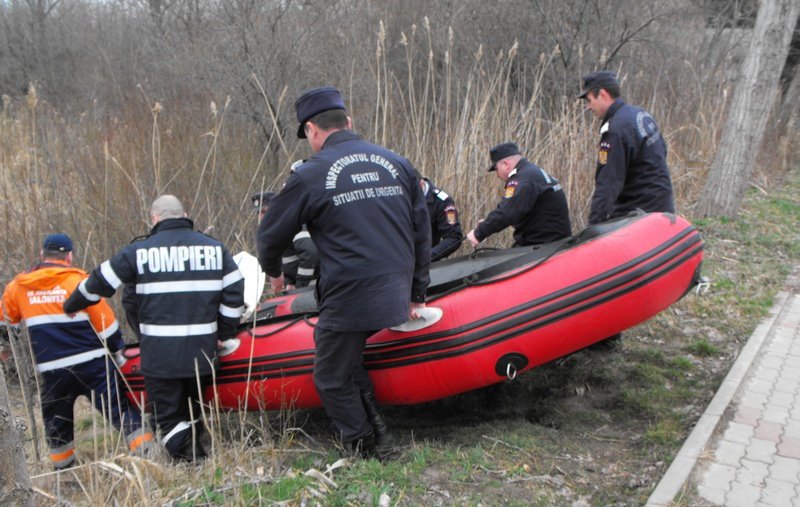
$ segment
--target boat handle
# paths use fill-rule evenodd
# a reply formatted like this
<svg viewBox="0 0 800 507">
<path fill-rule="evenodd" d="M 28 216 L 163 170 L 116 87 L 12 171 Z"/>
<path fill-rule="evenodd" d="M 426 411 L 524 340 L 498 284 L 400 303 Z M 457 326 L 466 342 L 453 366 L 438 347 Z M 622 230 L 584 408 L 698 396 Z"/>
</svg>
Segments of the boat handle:
<svg viewBox="0 0 800 507">
<path fill-rule="evenodd" d="M 711 283 L 709 279 L 705 276 L 701 276 L 698 280 L 696 285 L 695 290 L 696 295 L 701 296 L 705 294 L 709 291 Z"/>
<path fill-rule="evenodd" d="M 507 363 L 506 375 L 509 380 L 514 380 L 517 375 L 518 371 L 515 365 L 511 362 Z"/>
</svg>

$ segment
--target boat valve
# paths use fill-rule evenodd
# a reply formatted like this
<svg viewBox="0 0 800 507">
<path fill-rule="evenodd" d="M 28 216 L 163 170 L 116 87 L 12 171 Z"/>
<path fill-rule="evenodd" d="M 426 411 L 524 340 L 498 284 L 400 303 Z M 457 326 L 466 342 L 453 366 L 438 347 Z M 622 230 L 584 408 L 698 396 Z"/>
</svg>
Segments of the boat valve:
<svg viewBox="0 0 800 507">
<path fill-rule="evenodd" d="M 525 368 L 528 364 L 528 360 L 526 356 L 520 353 L 513 352 L 505 354 L 499 358 L 496 364 L 495 369 L 498 376 L 504 376 L 511 380 L 515 379 L 519 371 Z"/>
</svg>

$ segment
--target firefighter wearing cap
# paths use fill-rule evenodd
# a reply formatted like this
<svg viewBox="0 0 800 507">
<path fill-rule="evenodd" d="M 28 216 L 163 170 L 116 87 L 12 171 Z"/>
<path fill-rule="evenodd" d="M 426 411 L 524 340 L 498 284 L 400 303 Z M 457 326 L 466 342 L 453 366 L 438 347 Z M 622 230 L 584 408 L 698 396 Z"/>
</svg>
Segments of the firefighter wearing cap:
<svg viewBox="0 0 800 507">
<path fill-rule="evenodd" d="M 319 275 L 319 263 L 317 250 L 305 225 L 303 225 L 302 230 L 295 235 L 290 246 L 283 252 L 281 260 L 285 286 L 287 290 L 314 285 Z M 270 202 L 274 196 L 275 192 L 265 192 L 252 195 L 253 206 L 258 212 L 259 224 L 268 210 Z"/>
<path fill-rule="evenodd" d="M 579 97 L 586 101 L 586 106 L 601 122 L 595 179 L 595 189 L 591 203 L 589 223 L 594 224 L 625 215 L 637 209 L 649 212 L 675 212 L 672 184 L 666 160 L 667 146 L 656 122 L 647 111 L 624 102 L 621 97 L 620 86 L 615 73 L 607 71 L 601 71 L 583 76 L 584 87 Z"/>
<path fill-rule="evenodd" d="M 30 270 L 16 276 L 7 286 L 2 298 L 2 311 L 4 319 L 14 328 L 24 323 L 28 330 L 37 370 L 42 376 L 41 407 L 51 459 L 56 470 L 66 468 L 75 463 L 73 406 L 78 397 L 82 395 L 93 401 L 96 409 L 107 416 L 112 425 L 123 432 L 131 451 L 145 452 L 153 435 L 143 427 L 140 415 L 120 393 L 114 365 L 110 354 L 115 354 L 119 362 L 123 360 L 122 351 L 124 344 L 117 320 L 105 300 L 99 300 L 95 306 L 73 315 L 63 315 L 62 304 L 87 277 L 87 273 L 73 266 L 73 243 L 66 234 L 50 234 L 43 243 L 40 253 L 41 261 Z"/>
<path fill-rule="evenodd" d="M 205 451 L 199 440 L 203 433 L 202 410 L 200 396 L 218 363 L 218 342 L 233 337 L 244 309 L 244 280 L 235 262 L 221 242 L 193 229 L 193 222 L 187 218 L 181 203 L 174 195 L 161 195 L 153 201 L 150 210 L 152 228 L 148 237 L 133 242 L 96 268 L 63 305 L 64 312 L 70 313 L 93 305 L 103 297 L 110 297 L 124 284 L 135 285 L 138 324 L 140 335 L 141 371 L 154 418 L 165 448 L 172 458 L 179 461 L 193 461 L 206 457 Z"/>
<path fill-rule="evenodd" d="M 422 308 L 429 279 L 430 249 L 430 228 L 427 208 L 416 172 L 408 161 L 387 149 L 361 139 L 352 129 L 340 92 L 331 86 L 306 91 L 295 104 L 299 124 L 298 137 L 307 139 L 314 154 L 290 175 L 283 189 L 272 200 L 267 214 L 260 224 L 258 236 L 258 255 L 261 266 L 277 287 L 281 286 L 281 255 L 305 223 L 320 255 L 320 276 L 316 288 L 320 314 L 314 330 L 315 346 L 314 382 L 327 413 L 336 425 L 341 440 L 356 452 L 383 457 L 391 436 L 377 408 L 373 386 L 363 364 L 363 354 L 367 339 L 378 330 L 401 324 Z"/>
<path fill-rule="evenodd" d="M 446 258 L 458 249 L 463 239 L 463 235 L 459 219 L 459 214 L 454 201 L 447 193 L 436 187 L 430 179 L 424 178 L 420 179 L 429 214 L 431 229 L 431 261 L 434 262 Z"/>
<path fill-rule="evenodd" d="M 501 231 L 510 225 L 514 227 L 514 247 L 541 244 L 559 240 L 571 236 L 571 227 L 566 197 L 558 180 L 522 156 L 516 144 L 508 142 L 497 145 L 490 150 L 491 165 L 488 171 L 495 171 L 498 178 L 505 182 L 504 196 L 496 208 L 471 231 L 466 236 L 474 247 L 489 236 Z"/>
</svg>

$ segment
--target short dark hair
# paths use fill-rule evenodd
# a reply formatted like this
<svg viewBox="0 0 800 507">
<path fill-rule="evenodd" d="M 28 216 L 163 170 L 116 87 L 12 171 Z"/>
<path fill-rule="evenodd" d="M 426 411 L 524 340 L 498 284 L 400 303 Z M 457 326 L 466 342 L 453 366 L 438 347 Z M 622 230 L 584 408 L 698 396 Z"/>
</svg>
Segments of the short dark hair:
<svg viewBox="0 0 800 507">
<path fill-rule="evenodd" d="M 50 259 L 63 261 L 67 260 L 68 257 L 71 251 L 46 250 L 45 250 L 43 250 L 42 255 L 43 259 Z"/>
<path fill-rule="evenodd" d="M 330 110 L 324 111 L 314 116 L 307 121 L 313 123 L 322 130 L 325 131 L 333 129 L 343 129 L 347 128 L 347 115 L 345 110 L 339 109 L 332 109 Z"/>
<path fill-rule="evenodd" d="M 591 93 L 596 97 L 601 89 L 605 89 L 611 98 L 616 99 L 621 97 L 621 89 L 619 85 L 607 85 L 609 86 L 604 86 L 600 88 L 590 90 Z"/>
</svg>

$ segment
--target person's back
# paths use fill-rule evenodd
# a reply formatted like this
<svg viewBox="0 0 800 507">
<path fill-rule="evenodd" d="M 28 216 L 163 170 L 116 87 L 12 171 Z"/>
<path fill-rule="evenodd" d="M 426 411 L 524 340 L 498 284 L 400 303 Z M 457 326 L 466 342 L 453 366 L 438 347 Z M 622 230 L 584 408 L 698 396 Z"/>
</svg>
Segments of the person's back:
<svg viewBox="0 0 800 507">
<path fill-rule="evenodd" d="M 622 146 L 626 147 L 627 169 L 624 176 L 624 183 L 611 208 L 610 218 L 620 217 L 638 209 L 648 212 L 674 212 L 673 190 L 666 159 L 667 155 L 667 146 L 652 116 L 641 108 L 621 101 L 609 108 L 609 134 L 619 136 Z M 643 139 L 640 135 L 641 131 L 648 132 Z"/>
<path fill-rule="evenodd" d="M 468 233 L 467 238 L 473 246 L 477 247 L 479 243 L 491 235 L 499 232 L 509 226 L 514 226 L 514 247 L 537 245 L 571 237 L 571 226 L 567 201 L 562 187 L 558 180 L 540 167 L 523 157 L 517 145 L 511 142 L 505 142 L 490 148 L 490 169 L 501 181 L 505 182 L 503 198 L 494 210 L 481 220 L 476 228 Z"/>
<path fill-rule="evenodd" d="M 32 270 L 17 275 L 7 286 L 4 297 L 5 315 L 15 314 L 21 316 L 27 325 L 38 371 L 46 371 L 60 367 L 67 367 L 92 358 L 105 356 L 105 348 L 100 339 L 112 338 L 109 348 L 115 351 L 123 346 L 118 324 L 108 305 L 103 302 L 99 314 L 100 335 L 95 333 L 88 313 L 79 313 L 70 318 L 63 318 L 62 303 L 88 275 L 82 269 L 50 261 L 37 265 Z"/>
<path fill-rule="evenodd" d="M 589 215 L 589 224 L 594 224 L 625 215 L 637 209 L 649 212 L 675 212 L 675 207 L 671 180 L 666 160 L 667 154 L 666 143 L 657 124 L 651 115 L 641 108 L 627 104 L 622 100 L 620 85 L 614 72 L 600 71 L 583 76 L 583 90 L 578 97 L 586 101 L 586 106 L 601 122 L 595 177 L 595 187 Z"/>
<path fill-rule="evenodd" d="M 160 221 L 148 237 L 129 245 L 110 261 L 120 276 L 132 277 L 138 296 L 138 314 L 141 339 L 142 371 L 143 375 L 159 378 L 193 378 L 198 370 L 201 375 L 210 374 L 212 367 L 208 360 L 215 358 L 217 346 L 218 311 L 222 300 L 223 280 L 227 273 L 239 273 L 230 266 L 225 266 L 224 246 L 218 241 L 192 229 L 192 221 L 186 218 L 174 218 Z"/>
<path fill-rule="evenodd" d="M 131 450 L 146 449 L 153 435 L 142 426 L 140 416 L 119 393 L 116 373 L 109 354 L 121 354 L 124 344 L 118 322 L 106 301 L 102 300 L 86 311 L 64 316 L 61 304 L 77 290 L 88 276 L 84 271 L 72 266 L 72 240 L 64 234 L 52 234 L 45 239 L 41 253 L 42 261 L 29 271 L 17 275 L 7 286 L 3 294 L 2 311 L 3 317 L 12 327 L 24 323 L 27 328 L 36 367 L 41 377 L 41 406 L 51 458 L 56 469 L 68 467 L 74 463 L 74 403 L 78 397 L 85 396 L 106 416 L 115 428 L 122 430 Z"/>
<path fill-rule="evenodd" d="M 221 242 L 193 230 L 193 222 L 187 218 L 180 201 L 173 195 L 162 195 L 155 199 L 150 210 L 152 229 L 149 235 L 124 247 L 108 261 L 103 262 L 64 304 L 64 312 L 70 312 L 92 305 L 100 296 L 109 297 L 123 284 L 135 284 L 135 302 L 140 338 L 141 369 L 157 426 L 162 433 L 165 447 L 172 457 L 179 460 L 193 460 L 205 457 L 205 452 L 197 439 L 202 433 L 202 425 L 194 426 L 202 409 L 199 402 L 203 386 L 209 382 L 218 360 L 218 341 L 228 339 L 234 334 L 243 311 L 243 280 L 235 262 Z"/>
<path fill-rule="evenodd" d="M 300 223 L 305 223 L 320 255 L 320 276 L 318 291 L 325 325 L 332 329 L 372 330 L 403 323 L 408 317 L 408 303 L 415 263 L 415 245 L 412 203 L 405 196 L 421 191 L 406 167 L 407 162 L 389 150 L 361 139 L 352 131 L 340 131 L 331 135 L 325 145 L 325 149 L 308 159 L 290 178 L 281 193 L 281 200 L 274 200 L 272 212 L 278 217 L 301 212 Z M 277 233 L 268 223 L 258 236 Z"/>
<path fill-rule="evenodd" d="M 532 162 L 523 158 L 517 170 L 516 177 L 520 187 L 531 185 L 539 190 L 522 195 L 522 199 L 533 199 L 532 203 L 519 202 L 518 205 L 528 208 L 529 212 L 521 215 L 519 222 L 513 223 L 515 246 L 524 246 L 542 244 L 570 237 L 571 229 L 567 200 L 559 182 Z"/>
<path fill-rule="evenodd" d="M 430 247 L 430 228 L 427 208 L 415 169 L 403 158 L 384 148 L 362 140 L 353 130 L 340 92 L 331 86 L 306 90 L 295 103 L 298 120 L 298 138 L 307 139 L 315 155 L 294 170 L 281 191 L 274 199 L 259 228 L 258 243 L 259 262 L 276 292 L 282 288 L 284 279 L 280 272 L 281 253 L 305 223 L 319 253 L 321 270 L 316 289 L 320 306 L 320 315 L 314 329 L 315 352 L 314 382 L 326 411 L 336 425 L 343 443 L 363 455 L 385 456 L 392 437 L 379 413 L 372 383 L 363 365 L 363 353 L 367 340 L 377 331 L 419 316 L 429 281 Z"/>
</svg>

